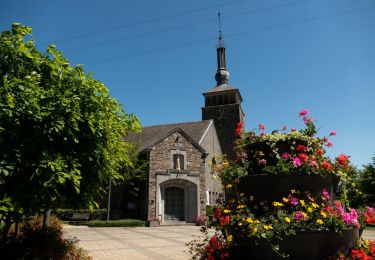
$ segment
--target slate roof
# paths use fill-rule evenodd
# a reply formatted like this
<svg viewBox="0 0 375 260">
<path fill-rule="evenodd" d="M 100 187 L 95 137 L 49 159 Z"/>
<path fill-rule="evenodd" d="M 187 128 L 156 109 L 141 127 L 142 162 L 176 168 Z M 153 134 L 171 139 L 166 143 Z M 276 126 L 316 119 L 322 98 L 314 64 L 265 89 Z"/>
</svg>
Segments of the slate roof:
<svg viewBox="0 0 375 260">
<path fill-rule="evenodd" d="M 149 126 L 144 126 L 140 134 L 129 133 L 125 140 L 132 143 L 137 143 L 139 146 L 137 151 L 141 153 L 151 148 L 159 142 L 164 139 L 177 129 L 180 129 L 184 132 L 197 144 L 198 144 L 205 133 L 210 124 L 211 124 L 212 120 L 205 120 L 201 121 L 193 122 L 188 122 L 172 124 Z"/>
</svg>

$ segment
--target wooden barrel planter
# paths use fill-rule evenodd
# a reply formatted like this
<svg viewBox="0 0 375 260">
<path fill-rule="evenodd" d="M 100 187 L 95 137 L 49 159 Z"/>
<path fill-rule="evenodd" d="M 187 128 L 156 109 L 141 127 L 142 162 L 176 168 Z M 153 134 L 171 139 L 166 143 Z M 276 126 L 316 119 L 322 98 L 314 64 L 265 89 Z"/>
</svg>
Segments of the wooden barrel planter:
<svg viewBox="0 0 375 260">
<path fill-rule="evenodd" d="M 302 231 L 293 236 L 285 237 L 282 241 L 277 243 L 280 247 L 280 252 L 289 254 L 289 259 L 308 259 L 315 260 L 324 259 L 337 253 L 338 252 L 348 253 L 350 248 L 354 246 L 356 241 L 359 237 L 358 229 L 352 229 L 338 233 L 331 231 Z M 284 259 L 274 251 L 273 251 L 269 242 L 265 240 L 257 240 L 257 242 L 250 238 L 246 239 L 242 238 L 243 239 L 235 239 L 236 243 L 235 242 L 231 248 L 231 254 L 234 259 Z"/>
<path fill-rule="evenodd" d="M 254 196 L 259 201 L 266 201 L 270 203 L 274 201 L 279 201 L 284 196 L 289 195 L 292 188 L 302 192 L 309 191 L 312 197 L 319 198 L 323 189 L 329 190 L 331 202 L 333 201 L 333 195 L 337 188 L 339 180 L 339 176 L 333 175 L 326 176 L 318 175 L 308 175 L 304 174 L 292 175 L 281 175 L 259 174 L 254 174 L 243 177 L 237 185 L 238 192 L 243 193 L 247 196 Z"/>
</svg>

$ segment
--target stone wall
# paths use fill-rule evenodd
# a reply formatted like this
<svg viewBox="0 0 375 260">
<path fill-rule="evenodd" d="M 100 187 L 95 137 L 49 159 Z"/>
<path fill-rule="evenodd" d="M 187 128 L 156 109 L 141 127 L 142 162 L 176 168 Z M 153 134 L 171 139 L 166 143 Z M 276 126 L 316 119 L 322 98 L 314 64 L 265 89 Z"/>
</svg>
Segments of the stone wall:
<svg viewBox="0 0 375 260">
<path fill-rule="evenodd" d="M 205 195 L 205 159 L 201 151 L 191 143 L 179 132 L 175 132 L 153 147 L 151 151 L 150 150 L 149 160 L 148 195 L 148 219 L 149 221 L 157 219 L 158 217 L 156 210 L 157 196 L 156 197 L 158 186 L 157 188 L 156 175 L 157 172 L 165 172 L 167 173 L 171 171 L 173 167 L 171 158 L 173 151 L 178 150 L 184 151 L 186 154 L 186 163 L 184 171 L 183 169 L 184 174 L 195 173 L 199 174 L 199 205 L 200 211 L 197 215 L 205 215 L 206 196 Z"/>
</svg>

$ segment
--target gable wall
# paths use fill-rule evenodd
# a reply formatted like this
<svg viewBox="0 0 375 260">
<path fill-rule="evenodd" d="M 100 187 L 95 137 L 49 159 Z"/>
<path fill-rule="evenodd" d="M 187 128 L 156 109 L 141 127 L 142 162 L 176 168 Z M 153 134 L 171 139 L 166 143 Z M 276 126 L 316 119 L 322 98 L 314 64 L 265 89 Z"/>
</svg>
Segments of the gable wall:
<svg viewBox="0 0 375 260">
<path fill-rule="evenodd" d="M 154 146 L 150 152 L 149 163 L 148 202 L 148 220 L 154 220 L 158 218 L 156 211 L 157 205 L 156 206 L 157 200 L 156 192 L 157 188 L 156 175 L 157 172 L 166 172 L 173 168 L 171 156 L 172 156 L 172 151 L 177 149 L 176 140 L 179 136 L 181 145 L 181 150 L 186 152 L 186 160 L 185 171 L 199 174 L 199 185 L 198 189 L 200 193 L 199 198 L 200 206 L 199 204 L 200 211 L 199 215 L 205 214 L 206 197 L 205 194 L 205 160 L 201 152 L 186 139 L 180 133 L 176 132 L 165 139 L 158 144 Z"/>
<path fill-rule="evenodd" d="M 219 194 L 223 194 L 223 190 L 219 176 L 214 179 L 211 168 L 212 164 L 212 159 L 215 154 L 219 159 L 222 155 L 222 152 L 217 132 L 214 124 L 212 124 L 208 130 L 201 143 L 201 145 L 208 153 L 205 163 L 205 171 L 206 187 L 206 191 L 211 192 L 215 192 L 215 196 L 213 198 Z"/>
</svg>

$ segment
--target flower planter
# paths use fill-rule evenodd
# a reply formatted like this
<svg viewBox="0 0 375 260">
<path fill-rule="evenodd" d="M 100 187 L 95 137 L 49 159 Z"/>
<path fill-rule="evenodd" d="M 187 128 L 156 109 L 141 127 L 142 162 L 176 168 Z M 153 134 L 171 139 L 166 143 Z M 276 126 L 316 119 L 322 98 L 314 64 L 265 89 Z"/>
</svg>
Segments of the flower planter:
<svg viewBox="0 0 375 260">
<path fill-rule="evenodd" d="M 355 243 L 359 236 L 358 229 L 353 229 L 351 230 L 346 230 L 340 233 L 336 233 L 332 231 L 321 231 L 299 232 L 294 236 L 285 237 L 284 240 L 278 243 L 280 247 L 280 252 L 289 254 L 289 259 L 310 259 L 315 260 L 324 259 L 338 252 L 348 253 L 349 249 L 355 245 Z M 282 257 L 272 250 L 271 245 L 265 240 L 258 240 L 257 245 L 253 239 L 238 239 L 239 242 L 234 244 L 231 248 L 231 254 L 234 259 L 282 259 Z"/>
<path fill-rule="evenodd" d="M 266 201 L 270 203 L 280 200 L 281 197 L 289 194 L 292 189 L 303 191 L 309 191 L 312 197 L 319 198 L 323 189 L 326 188 L 331 195 L 336 191 L 339 180 L 339 176 L 332 175 L 328 176 L 316 175 L 305 175 L 301 174 L 297 175 L 281 175 L 259 174 L 254 174 L 243 177 L 237 185 L 238 191 L 245 194 L 247 197 L 252 195 L 259 201 Z M 331 202 L 333 202 L 333 196 L 331 196 Z"/>
</svg>

